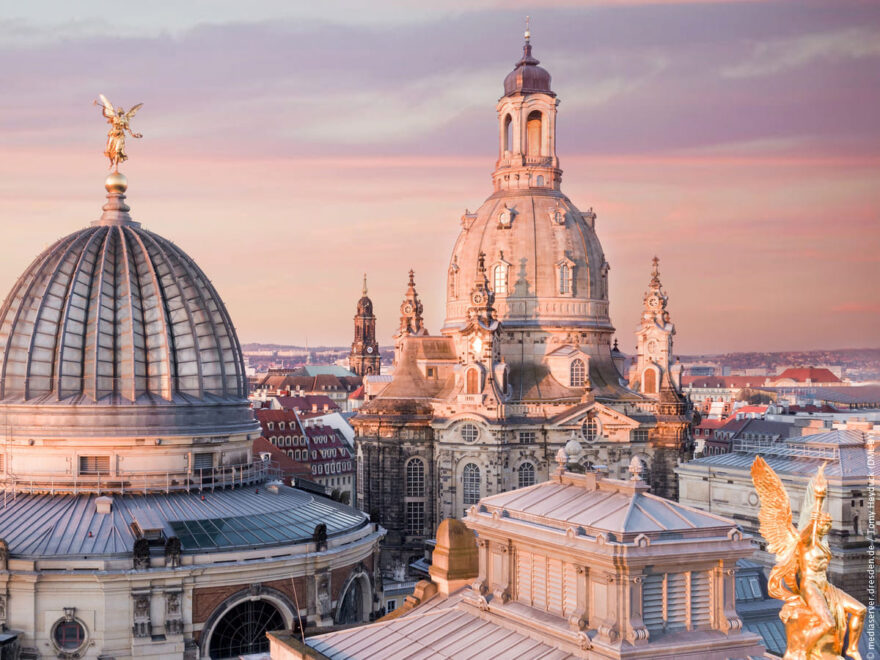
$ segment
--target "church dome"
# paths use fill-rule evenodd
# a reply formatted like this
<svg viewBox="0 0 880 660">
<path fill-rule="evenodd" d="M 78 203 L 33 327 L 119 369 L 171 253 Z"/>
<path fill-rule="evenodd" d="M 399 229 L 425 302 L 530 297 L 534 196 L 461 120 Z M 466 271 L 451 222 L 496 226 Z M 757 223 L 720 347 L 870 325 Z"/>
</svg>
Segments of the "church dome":
<svg viewBox="0 0 880 660">
<path fill-rule="evenodd" d="M 608 315 L 607 266 L 602 248 L 593 228 L 594 216 L 591 212 L 582 213 L 559 190 L 532 188 L 501 191 L 490 196 L 474 214 L 466 214 L 462 219 L 463 227 L 452 253 L 447 293 L 447 328 L 457 327 L 465 322 L 471 290 L 480 276 L 477 266 L 480 253 L 484 254 L 489 282 L 495 293 L 494 305 L 498 319 L 506 326 L 533 325 L 612 329 Z"/>
</svg>

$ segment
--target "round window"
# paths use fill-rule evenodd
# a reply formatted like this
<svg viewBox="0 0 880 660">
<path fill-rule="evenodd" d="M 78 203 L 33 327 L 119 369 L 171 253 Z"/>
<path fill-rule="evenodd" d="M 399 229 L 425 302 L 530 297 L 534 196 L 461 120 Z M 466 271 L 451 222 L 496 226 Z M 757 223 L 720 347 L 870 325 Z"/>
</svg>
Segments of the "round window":
<svg viewBox="0 0 880 660">
<path fill-rule="evenodd" d="M 70 652 L 75 651 L 83 647 L 86 641 L 86 632 L 84 626 L 75 619 L 66 620 L 62 619 L 55 624 L 52 634 L 53 641 L 59 650 Z"/>
<path fill-rule="evenodd" d="M 592 442 L 596 440 L 599 434 L 599 425 L 598 420 L 594 417 L 589 417 L 583 422 L 581 430 L 583 438 L 588 442 Z"/>
<path fill-rule="evenodd" d="M 459 432 L 462 439 L 466 442 L 470 443 L 476 441 L 479 435 L 479 430 L 475 425 L 471 424 L 465 424 L 460 427 Z"/>
</svg>

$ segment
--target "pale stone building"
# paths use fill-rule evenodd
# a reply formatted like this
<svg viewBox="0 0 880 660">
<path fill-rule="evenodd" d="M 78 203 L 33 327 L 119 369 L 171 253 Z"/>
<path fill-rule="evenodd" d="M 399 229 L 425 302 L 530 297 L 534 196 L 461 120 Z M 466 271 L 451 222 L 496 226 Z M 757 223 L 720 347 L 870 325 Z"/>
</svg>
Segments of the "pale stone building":
<svg viewBox="0 0 880 660">
<path fill-rule="evenodd" d="M 299 639 L 282 633 L 272 633 L 272 660 L 347 658 L 351 659 L 428 657 L 585 659 L 726 660 L 766 657 L 758 635 L 743 629 L 743 622 L 736 610 L 736 563 L 753 552 L 752 544 L 733 521 L 652 495 L 639 476 L 641 466 L 635 458 L 631 480 L 615 480 L 594 472 L 575 474 L 558 467 L 548 482 L 485 498 L 469 509 L 464 521 L 444 520 L 438 530 L 430 581 L 420 582 L 406 604 L 372 625 Z M 568 459 L 562 450 L 560 464 Z"/>
<path fill-rule="evenodd" d="M 866 571 L 872 551 L 869 534 L 879 508 L 870 491 L 878 475 L 876 454 L 880 435 L 874 431 L 844 430 L 810 433 L 813 429 L 805 429 L 808 435 L 770 439 L 740 438 L 733 441 L 731 452 L 697 459 L 677 467 L 680 484 L 680 501 L 684 504 L 732 518 L 757 539 L 760 547 L 753 558 L 769 569 L 775 564 L 775 557 L 763 550 L 766 544 L 759 532 L 758 515 L 760 503 L 749 470 L 757 455 L 761 455 L 782 480 L 789 497 L 795 521 L 799 520 L 808 486 L 820 465 L 825 464 L 825 475 L 828 482 L 827 509 L 832 518 L 832 528 L 827 538 L 833 556 L 828 568 L 829 581 L 866 603 L 869 589 Z"/>
<path fill-rule="evenodd" d="M 691 455 L 690 414 L 678 388 L 678 372 L 672 357 L 672 327 L 655 262 L 643 323 L 639 330 L 640 366 L 649 387 L 628 388 L 619 370 L 622 355 L 611 346 L 614 329 L 609 316 L 608 265 L 596 232 L 596 215 L 591 209 L 582 213 L 561 191 L 561 171 L 556 153 L 556 116 L 558 100 L 550 85 L 550 74 L 538 65 L 527 39 L 522 56 L 504 82 L 504 95 L 497 104 L 499 152 L 492 178 L 494 191 L 477 211 L 464 213 L 447 272 L 446 320 L 438 336 L 428 332 L 412 272 L 401 308 L 401 324 L 395 336 L 393 375 L 377 396 L 370 396 L 353 420 L 358 456 L 358 505 L 388 529 L 384 569 L 420 556 L 422 542 L 443 518 L 458 517 L 483 497 L 547 480 L 555 451 L 574 440 L 583 445 L 578 462 L 607 465 L 612 475 L 623 476 L 634 455 L 646 466 L 646 478 L 659 495 L 676 497 L 675 464 Z"/>
<path fill-rule="evenodd" d="M 17 643 L 22 658 L 227 658 L 266 649 L 265 629 L 313 628 L 370 619 L 374 609 L 373 567 L 382 530 L 356 509 L 269 481 L 271 467 L 251 449 L 261 430 L 249 407 L 241 348 L 226 307 L 205 274 L 180 248 L 132 220 L 125 202 L 126 178 L 115 173 L 107 179 L 107 201 L 100 219 L 49 246 L 20 277 L 0 309 L 0 622 L 0 644 Z"/>
</svg>

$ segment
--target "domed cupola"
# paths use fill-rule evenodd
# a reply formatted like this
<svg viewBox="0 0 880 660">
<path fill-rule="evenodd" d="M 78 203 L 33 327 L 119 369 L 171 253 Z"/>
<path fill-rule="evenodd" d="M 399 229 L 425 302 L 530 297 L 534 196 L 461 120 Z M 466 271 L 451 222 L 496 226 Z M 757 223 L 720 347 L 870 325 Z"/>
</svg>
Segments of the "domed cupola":
<svg viewBox="0 0 880 660">
<path fill-rule="evenodd" d="M 582 213 L 560 190 L 562 172 L 556 153 L 556 118 L 558 99 L 550 89 L 550 77 L 531 54 L 530 34 L 527 30 L 523 58 L 505 81 L 505 93 L 496 106 L 499 124 L 499 155 L 493 175 L 494 192 L 475 213 L 466 212 L 461 219 L 462 230 L 455 245 L 448 273 L 447 314 L 443 332 L 453 332 L 465 326 L 469 292 L 473 288 L 478 256 L 484 254 L 490 284 L 494 292 L 497 316 L 507 331 L 519 328 L 555 328 L 583 332 L 597 330 L 610 350 L 607 286 L 608 266 L 595 231 L 595 215 L 591 209 Z"/>
<path fill-rule="evenodd" d="M 148 479 L 123 476 L 157 472 L 164 488 L 184 483 L 199 461 L 202 470 L 223 465 L 251 465 L 250 440 L 260 431 L 247 402 L 247 384 L 239 341 L 224 303 L 204 272 L 175 244 L 132 221 L 125 199 L 126 177 L 116 172 L 106 178 L 107 202 L 98 221 L 57 241 L 37 257 L 15 284 L 0 309 L 0 410 L 5 422 L 0 451 L 6 450 L 6 463 L 0 462 L 0 473 L 9 481 L 51 482 L 58 489 L 68 480 L 88 484 L 79 466 L 95 459 L 101 477 L 117 476 L 119 485 L 149 488 Z"/>
<path fill-rule="evenodd" d="M 523 56 L 515 65 L 515 69 L 507 75 L 504 81 L 504 96 L 511 96 L 516 94 L 537 93 L 545 93 L 554 97 L 555 95 L 551 90 L 551 77 L 549 72 L 543 68 L 537 65 L 541 62 L 532 56 L 529 30 L 525 34 L 525 43 L 523 47 Z"/>
</svg>

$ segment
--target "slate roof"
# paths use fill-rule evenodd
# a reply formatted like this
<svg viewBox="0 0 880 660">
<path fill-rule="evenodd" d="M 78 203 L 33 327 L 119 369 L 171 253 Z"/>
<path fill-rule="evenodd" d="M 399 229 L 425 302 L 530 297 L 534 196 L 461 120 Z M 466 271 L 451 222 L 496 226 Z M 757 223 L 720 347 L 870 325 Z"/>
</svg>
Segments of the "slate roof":
<svg viewBox="0 0 880 660">
<path fill-rule="evenodd" d="M 349 532 L 369 524 L 367 517 L 356 509 L 282 485 L 276 495 L 261 485 L 225 490 L 205 491 L 203 501 L 199 492 L 185 493 L 114 496 L 110 514 L 97 514 L 94 495 L 17 495 L 0 501 L 0 535 L 7 541 L 12 558 L 46 559 L 56 557 L 104 558 L 130 555 L 136 538 L 130 526 L 138 511 L 146 509 L 163 524 L 166 537 L 179 536 L 184 553 L 291 544 L 309 540 L 317 523 L 327 523 L 328 537 Z"/>
</svg>

